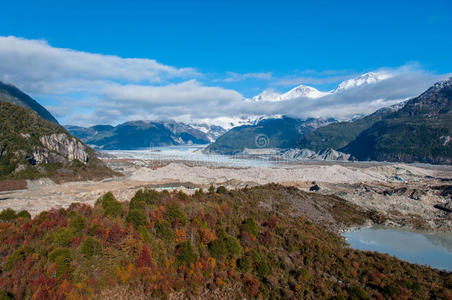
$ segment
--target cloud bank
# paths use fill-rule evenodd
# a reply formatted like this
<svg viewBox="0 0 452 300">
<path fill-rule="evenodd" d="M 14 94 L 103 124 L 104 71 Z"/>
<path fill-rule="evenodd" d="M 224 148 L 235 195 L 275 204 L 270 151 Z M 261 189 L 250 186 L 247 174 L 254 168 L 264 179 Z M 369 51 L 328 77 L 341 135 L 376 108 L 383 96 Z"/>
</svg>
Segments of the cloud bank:
<svg viewBox="0 0 452 300">
<path fill-rule="evenodd" d="M 161 120 L 172 119 L 189 122 L 211 122 L 264 115 L 286 115 L 299 118 L 316 117 L 344 119 L 360 114 L 370 113 L 379 108 L 390 105 L 419 94 L 435 82 L 447 76 L 434 74 L 412 64 L 392 69 L 381 69 L 375 71 L 390 74 L 388 78 L 372 84 L 364 85 L 345 90 L 317 99 L 298 98 L 280 102 L 253 102 L 248 100 L 238 91 L 219 86 L 220 82 L 233 82 L 253 78 L 262 79 L 266 82 L 282 85 L 291 83 L 287 79 L 277 78 L 270 73 L 254 73 L 240 74 L 231 72 L 207 76 L 193 68 L 180 68 L 162 64 L 152 59 L 123 58 L 117 56 L 89 53 L 70 49 L 56 48 L 41 40 L 29 40 L 10 36 L 0 38 L 0 80 L 16 85 L 32 96 L 44 101 L 47 106 L 63 124 L 89 125 L 98 124 L 115 124 L 129 120 Z M 332 72 L 325 75 L 323 82 L 345 79 L 346 76 Z M 297 83 L 316 81 L 308 76 L 295 79 Z"/>
</svg>

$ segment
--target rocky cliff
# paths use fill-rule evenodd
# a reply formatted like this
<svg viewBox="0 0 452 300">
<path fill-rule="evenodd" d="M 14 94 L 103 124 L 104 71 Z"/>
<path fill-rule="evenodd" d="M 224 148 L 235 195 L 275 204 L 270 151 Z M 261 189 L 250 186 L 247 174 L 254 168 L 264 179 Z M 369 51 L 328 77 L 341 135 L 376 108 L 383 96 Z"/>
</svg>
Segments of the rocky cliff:
<svg viewBox="0 0 452 300">
<path fill-rule="evenodd" d="M 96 157 L 96 153 L 77 139 L 73 137 L 62 127 L 57 124 L 43 119 L 33 110 L 6 102 L 0 101 L 0 153 L 0 180 L 11 179 L 29 179 L 43 177 L 51 177 L 57 181 L 91 179 L 98 179 L 111 176 L 115 173 L 108 168 Z"/>
<path fill-rule="evenodd" d="M 40 141 L 44 147 L 49 150 L 57 153 L 69 161 L 76 160 L 86 164 L 89 160 L 89 156 L 87 152 L 87 147 L 79 141 L 72 137 L 71 137 L 64 133 L 48 135 L 40 137 Z"/>
</svg>

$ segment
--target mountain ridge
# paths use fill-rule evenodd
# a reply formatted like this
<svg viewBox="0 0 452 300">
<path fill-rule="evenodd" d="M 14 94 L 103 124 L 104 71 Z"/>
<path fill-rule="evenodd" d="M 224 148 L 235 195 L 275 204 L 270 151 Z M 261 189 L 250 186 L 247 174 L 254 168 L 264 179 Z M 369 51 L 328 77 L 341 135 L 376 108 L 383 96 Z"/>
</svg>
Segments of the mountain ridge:
<svg viewBox="0 0 452 300">
<path fill-rule="evenodd" d="M 339 150 L 350 154 L 360 160 L 377 160 L 432 163 L 439 164 L 452 164 L 452 145 L 450 141 L 452 134 L 452 77 L 435 84 L 422 94 L 407 101 L 404 107 L 378 122 L 359 134 L 354 141 Z"/>
<path fill-rule="evenodd" d="M 34 111 L 38 113 L 43 119 L 59 124 L 58 122 L 50 112 L 42 106 L 35 100 L 15 86 L 11 84 L 4 83 L 0 81 L 0 101 L 3 101 L 29 108 Z"/>
<path fill-rule="evenodd" d="M 202 124 L 192 125 L 174 121 L 148 121 L 138 120 L 136 121 L 129 121 L 116 126 L 106 125 L 99 125 L 88 127 L 84 127 L 69 125 L 64 126 L 74 135 L 86 143 L 94 146 L 99 149 L 110 150 L 131 150 L 162 146 L 188 145 L 195 144 L 208 144 L 226 131 L 221 126 Z"/>
</svg>

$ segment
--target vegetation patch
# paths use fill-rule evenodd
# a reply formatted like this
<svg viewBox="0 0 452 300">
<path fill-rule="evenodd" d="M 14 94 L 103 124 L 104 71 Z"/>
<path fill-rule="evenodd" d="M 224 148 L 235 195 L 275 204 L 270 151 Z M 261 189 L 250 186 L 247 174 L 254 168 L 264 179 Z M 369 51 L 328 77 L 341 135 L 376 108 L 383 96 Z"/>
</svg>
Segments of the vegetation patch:
<svg viewBox="0 0 452 300">
<path fill-rule="evenodd" d="M 178 193 L 161 192 L 149 190 L 138 191 L 124 209 L 111 193 L 105 194 L 94 207 L 82 204 L 75 204 L 66 209 L 46 211 L 33 218 L 17 217 L 18 213 L 8 210 L 1 213 L 4 219 L 0 223 L 0 295 L 5 299 L 80 299 L 104 297 L 115 298 L 117 292 L 135 299 L 179 297 L 184 298 L 206 297 L 219 294 L 224 298 L 273 299 L 449 299 L 452 295 L 452 274 L 427 267 L 408 263 L 387 255 L 356 250 L 346 247 L 343 239 L 333 231 L 336 227 L 325 221 L 350 224 L 363 221 L 357 216 L 366 214 L 357 208 L 344 212 L 347 204 L 334 197 L 307 193 L 275 184 L 219 193 L 214 191 L 183 197 Z M 320 219 L 315 215 L 303 214 L 301 203 L 316 202 L 320 211 L 329 219 Z M 119 203 L 121 208 L 112 209 L 117 213 L 107 213 L 112 203 Z M 273 202 L 272 209 L 263 208 L 259 202 Z"/>
</svg>

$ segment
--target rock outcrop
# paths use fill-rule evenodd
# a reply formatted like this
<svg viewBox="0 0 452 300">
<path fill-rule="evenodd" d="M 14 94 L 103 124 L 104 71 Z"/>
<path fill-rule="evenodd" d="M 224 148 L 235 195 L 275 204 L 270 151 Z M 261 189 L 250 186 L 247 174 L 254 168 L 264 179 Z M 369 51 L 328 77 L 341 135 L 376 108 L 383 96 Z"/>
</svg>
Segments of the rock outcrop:
<svg viewBox="0 0 452 300">
<path fill-rule="evenodd" d="M 74 160 L 78 160 L 83 163 L 87 163 L 89 158 L 86 148 L 81 142 L 74 138 L 70 137 L 64 133 L 54 134 L 40 137 L 40 140 L 43 146 L 48 149 L 57 153 L 65 158 L 70 161 Z"/>
<path fill-rule="evenodd" d="M 338 161 L 350 161 L 350 155 L 345 153 L 340 152 L 330 148 L 316 152 L 312 150 L 308 149 L 290 149 L 281 153 L 281 155 L 283 158 L 295 160 L 315 160 Z"/>
</svg>

